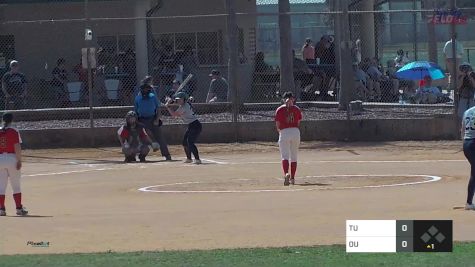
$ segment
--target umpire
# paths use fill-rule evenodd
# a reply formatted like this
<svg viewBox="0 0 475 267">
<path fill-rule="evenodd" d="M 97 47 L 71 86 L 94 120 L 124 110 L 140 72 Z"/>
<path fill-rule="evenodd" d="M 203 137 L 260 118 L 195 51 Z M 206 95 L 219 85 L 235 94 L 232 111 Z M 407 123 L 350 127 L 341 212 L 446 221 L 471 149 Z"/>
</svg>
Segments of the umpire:
<svg viewBox="0 0 475 267">
<path fill-rule="evenodd" d="M 160 118 L 161 117 L 160 108 L 160 103 L 156 95 L 152 91 L 152 87 L 148 84 L 142 84 L 140 87 L 140 92 L 135 98 L 134 107 L 135 105 L 135 111 L 137 114 L 139 122 L 143 124 L 150 134 L 150 135 L 155 141 L 159 143 L 160 149 L 162 156 L 166 158 L 167 162 L 171 160 L 171 156 L 169 152 L 167 144 L 161 130 L 162 122 Z"/>
</svg>

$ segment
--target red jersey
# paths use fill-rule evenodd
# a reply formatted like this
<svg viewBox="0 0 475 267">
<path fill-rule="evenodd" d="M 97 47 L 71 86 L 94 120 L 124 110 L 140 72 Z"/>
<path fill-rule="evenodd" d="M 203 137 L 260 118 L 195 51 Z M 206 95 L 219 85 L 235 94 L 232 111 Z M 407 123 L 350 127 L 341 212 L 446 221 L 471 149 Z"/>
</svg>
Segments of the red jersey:
<svg viewBox="0 0 475 267">
<path fill-rule="evenodd" d="M 118 131 L 119 136 L 127 140 L 131 137 L 134 139 L 138 137 L 141 140 L 145 139 L 148 136 L 146 132 L 144 127 L 140 124 L 137 124 L 136 128 L 131 131 L 125 126 L 122 126 Z"/>
<path fill-rule="evenodd" d="M 17 129 L 11 128 L 7 128 L 3 129 L 0 129 L 0 153 L 15 153 L 14 145 L 21 143 L 21 138 L 19 133 Z"/>
<path fill-rule="evenodd" d="M 276 110 L 275 117 L 275 121 L 278 121 L 280 124 L 280 130 L 288 128 L 297 128 L 299 125 L 299 123 L 302 119 L 302 114 L 300 110 L 297 106 L 294 105 L 288 108 L 284 105 L 282 105 Z"/>
</svg>

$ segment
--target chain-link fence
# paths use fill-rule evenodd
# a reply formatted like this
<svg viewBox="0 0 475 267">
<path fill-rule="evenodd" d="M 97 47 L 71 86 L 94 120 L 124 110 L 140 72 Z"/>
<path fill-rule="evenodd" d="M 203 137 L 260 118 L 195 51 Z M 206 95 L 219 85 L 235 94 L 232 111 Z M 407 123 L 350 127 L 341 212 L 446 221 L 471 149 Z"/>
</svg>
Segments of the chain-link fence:
<svg viewBox="0 0 475 267">
<path fill-rule="evenodd" d="M 166 103 L 179 89 L 189 94 L 194 108 L 203 122 L 253 121 L 272 120 L 274 110 L 280 103 L 280 95 L 287 90 L 295 92 L 308 120 L 331 119 L 346 119 L 349 115 L 339 103 L 342 92 L 348 92 L 348 99 L 374 103 L 361 115 L 351 115 L 355 118 L 402 117 L 451 113 L 456 95 L 451 91 L 445 44 L 451 37 L 450 25 L 429 21 L 436 13 L 437 8 L 447 9 L 450 1 L 420 0 L 398 1 L 362 0 L 289 0 L 290 7 L 287 11 L 280 9 L 278 0 L 203 0 L 71 1 L 67 0 L 45 1 L 3 0 L 0 15 L 0 71 L 4 74 L 0 105 L 7 110 L 19 110 L 20 128 L 92 127 L 115 126 L 122 124 L 125 113 L 133 108 L 143 83 L 149 83 L 159 102 Z M 458 63 L 474 61 L 474 33 L 470 30 L 474 10 L 463 1 L 459 0 L 459 14 L 468 21 L 455 26 L 463 48 Z M 414 60 L 426 60 L 438 63 L 447 77 L 440 79 L 401 79 L 396 74 L 397 69 Z M 162 113 L 164 124 L 179 123 L 164 110 Z M 226 6 L 227 1 L 233 2 L 235 17 L 231 17 Z M 407 108 L 411 104 L 435 104 L 440 106 L 422 106 Z M 283 51 L 282 40 L 289 41 L 290 49 Z M 290 25 L 281 24 L 286 15 L 290 20 Z M 229 25 L 236 25 L 235 35 L 231 34 Z M 238 51 L 234 63 L 230 58 L 233 51 Z M 351 51 L 347 55 L 339 42 Z M 291 76 L 293 83 L 282 83 Z M 348 27 L 348 37 L 341 32 Z"/>
</svg>

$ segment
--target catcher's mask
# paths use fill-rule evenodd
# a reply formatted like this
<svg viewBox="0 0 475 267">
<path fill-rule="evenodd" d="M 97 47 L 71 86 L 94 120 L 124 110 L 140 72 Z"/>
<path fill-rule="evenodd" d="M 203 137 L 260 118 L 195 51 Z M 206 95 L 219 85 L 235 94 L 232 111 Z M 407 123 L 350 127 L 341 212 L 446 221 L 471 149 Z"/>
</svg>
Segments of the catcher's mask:
<svg viewBox="0 0 475 267">
<path fill-rule="evenodd" d="M 132 123 L 136 123 L 137 117 L 137 115 L 135 111 L 129 111 L 126 115 L 126 119 L 127 125 L 130 125 Z"/>
</svg>

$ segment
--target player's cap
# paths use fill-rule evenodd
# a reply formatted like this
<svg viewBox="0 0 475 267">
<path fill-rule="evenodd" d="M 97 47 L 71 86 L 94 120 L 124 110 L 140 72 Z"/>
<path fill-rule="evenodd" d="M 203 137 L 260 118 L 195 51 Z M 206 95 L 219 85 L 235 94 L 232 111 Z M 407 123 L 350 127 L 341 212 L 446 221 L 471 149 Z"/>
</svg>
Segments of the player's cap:
<svg viewBox="0 0 475 267">
<path fill-rule="evenodd" d="M 132 117 L 136 118 L 137 116 L 136 112 L 134 111 L 130 111 L 126 114 L 126 118 L 132 118 Z"/>
<path fill-rule="evenodd" d="M 209 75 L 210 77 L 214 75 L 217 76 L 221 75 L 220 74 L 220 71 L 215 69 L 213 69 Z"/>
<path fill-rule="evenodd" d="M 12 60 L 10 63 L 10 68 L 14 67 L 19 65 L 19 62 L 16 60 Z"/>
<path fill-rule="evenodd" d="M 174 98 L 176 99 L 174 100 L 182 99 L 186 100 L 188 97 L 186 93 L 182 92 L 177 92 L 179 93 L 175 94 Z"/>
</svg>

